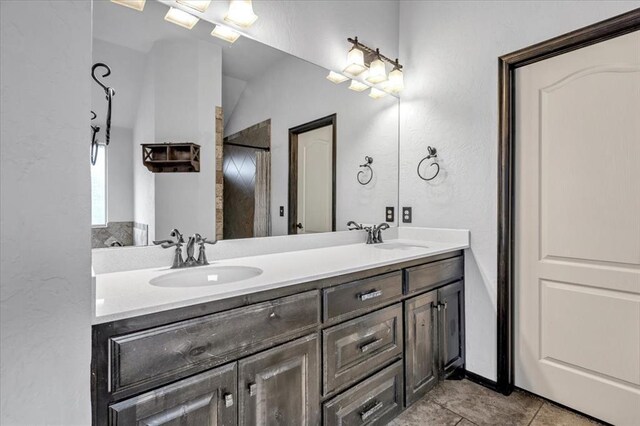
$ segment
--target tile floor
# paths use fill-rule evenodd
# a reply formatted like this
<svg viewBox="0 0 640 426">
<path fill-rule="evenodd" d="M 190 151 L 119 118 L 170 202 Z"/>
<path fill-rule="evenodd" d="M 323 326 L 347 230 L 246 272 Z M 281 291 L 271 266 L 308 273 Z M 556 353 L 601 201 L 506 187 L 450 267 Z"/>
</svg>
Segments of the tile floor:
<svg viewBox="0 0 640 426">
<path fill-rule="evenodd" d="M 505 426 L 509 425 L 540 426 L 592 426 L 600 424 L 531 395 L 520 391 L 515 391 L 508 397 L 490 390 L 466 379 L 460 381 L 448 380 L 441 383 L 424 398 L 413 405 L 390 423 L 390 426 L 417 426 L 432 425 L 453 426 L 496 425 Z"/>
</svg>

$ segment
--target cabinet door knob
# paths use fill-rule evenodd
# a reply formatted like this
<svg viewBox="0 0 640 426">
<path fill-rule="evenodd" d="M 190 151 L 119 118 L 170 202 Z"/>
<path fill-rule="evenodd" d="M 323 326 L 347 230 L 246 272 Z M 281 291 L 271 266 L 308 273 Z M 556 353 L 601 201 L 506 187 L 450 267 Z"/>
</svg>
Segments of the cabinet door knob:
<svg viewBox="0 0 640 426">
<path fill-rule="evenodd" d="M 250 383 L 248 387 L 249 391 L 249 395 L 251 396 L 255 396 L 257 392 L 257 384 L 255 383 Z"/>
<path fill-rule="evenodd" d="M 232 407 L 234 403 L 233 396 L 232 394 L 228 393 L 224 395 L 224 399 L 225 407 L 227 408 Z"/>
</svg>

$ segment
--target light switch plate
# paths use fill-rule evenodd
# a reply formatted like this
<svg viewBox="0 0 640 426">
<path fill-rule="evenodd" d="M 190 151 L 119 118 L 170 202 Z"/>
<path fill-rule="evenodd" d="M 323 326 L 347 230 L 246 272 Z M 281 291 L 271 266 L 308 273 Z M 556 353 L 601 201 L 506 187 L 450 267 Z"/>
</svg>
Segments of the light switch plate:
<svg viewBox="0 0 640 426">
<path fill-rule="evenodd" d="M 412 208 L 410 207 L 403 207 L 402 210 L 402 222 L 405 223 L 412 223 Z"/>
<path fill-rule="evenodd" d="M 385 221 L 388 222 L 394 222 L 395 218 L 395 211 L 394 207 L 386 207 L 385 210 Z"/>
</svg>

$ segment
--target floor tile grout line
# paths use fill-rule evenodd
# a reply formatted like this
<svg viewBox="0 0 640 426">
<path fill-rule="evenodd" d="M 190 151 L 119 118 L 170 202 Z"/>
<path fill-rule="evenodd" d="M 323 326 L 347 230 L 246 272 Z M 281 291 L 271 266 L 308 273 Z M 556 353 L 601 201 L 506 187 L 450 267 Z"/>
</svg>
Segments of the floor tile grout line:
<svg viewBox="0 0 640 426">
<path fill-rule="evenodd" d="M 529 426 L 531 425 L 537 416 L 543 406 L 544 406 L 545 402 L 546 401 L 541 401 L 541 404 L 534 415 L 529 422 L 528 425 Z"/>
</svg>

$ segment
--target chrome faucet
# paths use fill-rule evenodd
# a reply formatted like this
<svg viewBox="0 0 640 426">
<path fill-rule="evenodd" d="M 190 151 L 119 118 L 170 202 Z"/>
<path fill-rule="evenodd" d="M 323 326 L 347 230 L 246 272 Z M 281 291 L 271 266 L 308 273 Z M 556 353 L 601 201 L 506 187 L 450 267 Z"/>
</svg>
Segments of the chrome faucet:
<svg viewBox="0 0 640 426">
<path fill-rule="evenodd" d="M 384 242 L 382 236 L 382 230 L 388 229 L 389 225 L 386 223 L 382 223 L 371 227 L 367 227 L 363 228 L 367 231 L 367 237 L 366 244 L 378 244 Z"/>
<path fill-rule="evenodd" d="M 359 224 L 354 221 L 348 221 L 347 224 L 348 230 L 362 230 L 364 229 L 362 224 Z"/>
<path fill-rule="evenodd" d="M 159 245 L 163 248 L 176 247 L 173 263 L 171 267 L 172 269 L 176 269 L 186 267 L 192 267 L 205 265 L 209 264 L 206 257 L 206 253 L 205 244 L 216 244 L 218 241 L 208 241 L 199 234 L 195 234 L 188 239 L 186 251 L 187 251 L 187 259 L 183 261 L 182 252 L 182 246 L 184 242 L 183 236 L 177 229 L 173 229 L 170 235 L 176 239 L 176 241 L 168 240 L 153 241 L 154 245 Z M 195 251 L 195 244 L 199 244 L 199 252 L 197 260 L 194 255 Z"/>
<path fill-rule="evenodd" d="M 164 248 L 176 247 L 172 264 L 171 269 L 175 269 L 184 267 L 185 263 L 182 256 L 182 245 L 184 244 L 184 240 L 183 236 L 177 229 L 173 229 L 170 234 L 171 237 L 175 238 L 175 241 L 169 240 L 165 240 L 153 241 L 153 245 L 159 245 Z"/>
</svg>

